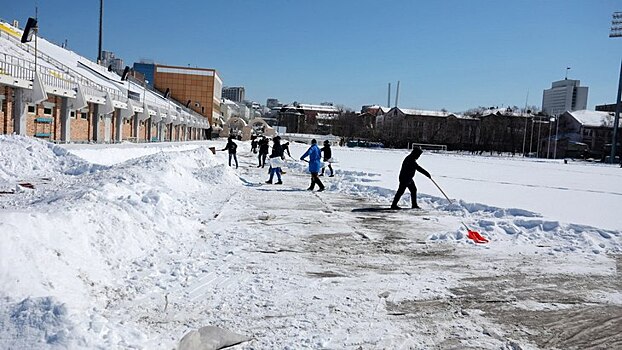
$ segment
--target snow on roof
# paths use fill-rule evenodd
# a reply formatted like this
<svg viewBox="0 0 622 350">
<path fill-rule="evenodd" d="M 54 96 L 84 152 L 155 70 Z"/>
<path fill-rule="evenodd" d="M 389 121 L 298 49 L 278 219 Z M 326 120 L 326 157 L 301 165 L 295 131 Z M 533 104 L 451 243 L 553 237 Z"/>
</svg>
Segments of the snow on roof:
<svg viewBox="0 0 622 350">
<path fill-rule="evenodd" d="M 519 117 L 521 116 L 525 116 L 525 115 L 519 112 L 515 112 L 514 110 L 506 108 L 495 108 L 491 109 L 487 109 L 483 111 L 482 111 L 481 115 L 483 116 L 496 115 L 515 116 Z"/>
<path fill-rule="evenodd" d="M 61 72 L 71 77 L 78 79 L 79 83 L 88 82 L 115 92 L 118 98 L 125 100 L 128 96 L 127 90 L 144 95 L 144 99 L 156 112 L 166 113 L 170 110 L 183 110 L 182 115 L 175 119 L 181 121 L 182 117 L 189 120 L 191 115 L 195 117 L 200 117 L 182 108 L 179 103 L 165 98 L 159 94 L 131 81 L 122 81 L 118 74 L 72 51 L 68 50 L 50 42 L 43 38 L 37 37 L 37 52 L 45 58 L 37 60 L 37 65 Z M 34 64 L 34 41 L 23 44 L 30 47 L 28 51 L 18 44 L 8 38 L 6 35 L 0 35 L 0 53 L 4 53 Z M 0 31 L 7 32 L 13 30 L 21 35 L 22 30 L 2 21 Z M 133 104 L 142 108 L 142 100 Z"/>
<path fill-rule="evenodd" d="M 286 108 L 297 108 L 312 111 L 324 112 L 333 113 L 339 113 L 340 110 L 337 107 L 328 105 L 323 105 L 303 104 L 298 104 L 298 107 L 291 105 L 283 106 Z"/>
<path fill-rule="evenodd" d="M 391 110 L 391 107 L 386 107 L 379 105 L 370 105 L 368 106 L 363 106 L 362 111 L 364 113 L 370 113 L 370 111 L 379 111 L 381 115 L 382 114 L 386 113 Z"/>
<path fill-rule="evenodd" d="M 459 114 L 443 111 L 424 110 L 414 109 L 398 108 L 401 112 L 407 115 L 431 116 L 436 117 L 445 117 L 454 116 L 457 118 L 465 119 L 469 119 Z"/>
<path fill-rule="evenodd" d="M 609 112 L 594 111 L 586 110 L 579 110 L 577 111 L 566 112 L 571 115 L 580 123 L 585 126 L 613 126 L 613 119 Z"/>
</svg>

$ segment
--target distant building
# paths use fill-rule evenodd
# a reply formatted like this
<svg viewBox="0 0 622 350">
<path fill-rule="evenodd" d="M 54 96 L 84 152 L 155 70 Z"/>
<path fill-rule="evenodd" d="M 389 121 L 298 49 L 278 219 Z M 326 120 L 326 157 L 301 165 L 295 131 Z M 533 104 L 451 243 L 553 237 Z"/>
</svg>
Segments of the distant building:
<svg viewBox="0 0 622 350">
<path fill-rule="evenodd" d="M 580 87 L 580 81 L 567 79 L 558 81 L 552 83 L 552 88 L 543 91 L 542 108 L 543 112 L 552 115 L 559 115 L 567 111 L 583 110 L 587 109 L 588 87 Z"/>
<path fill-rule="evenodd" d="M 590 157 L 604 159 L 610 153 L 610 144 L 612 139 L 614 118 L 611 112 L 580 110 L 576 111 L 563 113 L 559 118 L 559 123 L 557 133 L 557 148 L 556 157 Z M 577 154 L 576 150 L 580 149 L 581 144 L 585 146 L 581 154 Z M 556 140 L 555 136 L 548 139 L 552 144 Z"/>
<path fill-rule="evenodd" d="M 281 105 L 279 102 L 279 100 L 274 98 L 268 98 L 266 102 L 266 106 L 270 109 L 277 107 L 280 107 Z"/>
<path fill-rule="evenodd" d="M 243 87 L 224 87 L 222 90 L 222 97 L 235 102 L 241 102 L 245 100 L 245 88 Z"/>
<path fill-rule="evenodd" d="M 237 117 L 242 119 L 246 122 L 248 122 L 254 117 L 252 109 L 243 103 L 233 101 L 223 98 L 223 102 L 221 104 L 221 110 L 223 119 L 226 123 L 230 118 Z"/>
<path fill-rule="evenodd" d="M 134 63 L 134 70 L 143 74 L 148 82 L 148 85 L 164 93 L 168 90 L 171 98 L 176 100 L 198 113 L 208 118 L 211 122 L 221 117 L 220 104 L 221 104 L 222 82 L 216 70 L 212 69 L 171 66 L 147 63 Z"/>
<path fill-rule="evenodd" d="M 615 112 L 616 108 L 616 104 L 605 104 L 601 105 L 596 105 L 595 108 L 596 111 L 609 112 Z"/>
<path fill-rule="evenodd" d="M 141 60 L 141 62 L 133 64 L 133 70 L 140 73 L 144 76 L 144 80 L 146 81 L 146 84 L 152 88 L 154 88 L 155 66 L 156 65 L 152 62 L 142 62 Z"/>
<path fill-rule="evenodd" d="M 116 57 L 114 53 L 109 51 L 102 51 L 102 60 L 101 65 L 105 67 L 108 67 L 109 71 L 113 71 L 118 73 L 122 73 L 125 67 L 124 68 L 124 63 L 122 59 Z"/>
<path fill-rule="evenodd" d="M 343 112 L 335 106 L 322 105 L 300 104 L 295 102 L 290 105 L 283 106 L 280 110 L 277 119 L 278 126 L 282 126 L 287 128 L 287 132 L 294 133 L 310 133 L 327 134 L 331 132 L 335 119 Z"/>
</svg>

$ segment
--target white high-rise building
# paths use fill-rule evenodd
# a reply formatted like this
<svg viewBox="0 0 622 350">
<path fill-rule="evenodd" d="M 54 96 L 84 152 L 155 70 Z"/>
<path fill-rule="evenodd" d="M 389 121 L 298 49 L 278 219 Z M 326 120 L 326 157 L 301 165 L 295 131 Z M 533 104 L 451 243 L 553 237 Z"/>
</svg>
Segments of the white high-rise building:
<svg viewBox="0 0 622 350">
<path fill-rule="evenodd" d="M 583 110 L 587 109 L 588 87 L 580 87 L 580 81 L 566 79 L 558 81 L 552 83 L 552 88 L 543 91 L 542 110 L 550 115 L 559 115 L 567 111 Z"/>
<path fill-rule="evenodd" d="M 102 61 L 101 65 L 107 67 L 109 67 L 111 71 L 114 71 L 120 74 L 123 72 L 124 68 L 124 63 L 122 59 L 121 58 L 117 58 L 113 52 L 107 51 L 102 51 Z"/>
</svg>

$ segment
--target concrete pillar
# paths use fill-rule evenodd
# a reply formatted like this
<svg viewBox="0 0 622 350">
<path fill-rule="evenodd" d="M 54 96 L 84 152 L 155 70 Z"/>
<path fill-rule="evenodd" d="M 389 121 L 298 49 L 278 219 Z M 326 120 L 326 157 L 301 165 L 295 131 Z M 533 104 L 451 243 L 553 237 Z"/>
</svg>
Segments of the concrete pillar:
<svg viewBox="0 0 622 350">
<path fill-rule="evenodd" d="M 124 122 L 122 114 L 119 110 L 115 108 L 115 113 L 114 111 L 112 115 L 115 119 L 116 128 L 115 133 L 115 141 L 118 142 L 122 142 L 123 134 L 123 122 Z"/>
<path fill-rule="evenodd" d="M 135 113 L 132 118 L 133 120 L 133 135 L 136 139 L 136 143 L 140 141 L 139 129 L 140 131 L 139 125 L 140 127 L 140 122 L 138 118 L 138 114 Z"/>
<path fill-rule="evenodd" d="M 94 104 L 94 103 L 90 105 L 93 107 L 92 120 L 92 140 L 95 142 L 101 142 L 100 133 L 99 134 L 100 122 L 100 114 L 99 116 L 100 105 L 98 104 Z"/>
<path fill-rule="evenodd" d="M 61 133 L 60 137 L 61 141 L 66 143 L 71 141 L 71 122 L 69 101 L 68 97 L 62 97 L 61 100 Z"/>
<path fill-rule="evenodd" d="M 152 119 L 149 119 L 145 121 L 146 125 L 146 142 L 151 142 L 152 136 L 152 128 L 153 124 L 151 120 Z"/>
<path fill-rule="evenodd" d="M 18 88 L 14 88 L 14 105 L 13 112 L 14 128 L 14 132 L 19 135 L 27 135 L 27 116 L 28 114 L 27 109 L 27 105 L 25 101 L 25 89 Z"/>
<path fill-rule="evenodd" d="M 103 115 L 104 127 L 104 142 L 109 143 L 111 142 L 112 126 L 112 114 L 107 114 L 109 115 Z"/>
</svg>

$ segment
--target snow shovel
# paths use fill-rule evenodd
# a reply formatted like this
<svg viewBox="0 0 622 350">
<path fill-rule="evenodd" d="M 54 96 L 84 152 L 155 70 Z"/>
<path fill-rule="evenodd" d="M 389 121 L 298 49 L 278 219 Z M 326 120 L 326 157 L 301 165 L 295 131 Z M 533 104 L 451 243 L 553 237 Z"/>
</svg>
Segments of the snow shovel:
<svg viewBox="0 0 622 350">
<path fill-rule="evenodd" d="M 467 229 L 467 238 L 471 239 L 472 240 L 476 243 L 487 243 L 490 241 L 489 240 L 476 231 L 469 229 L 469 227 L 461 220 L 462 225 Z M 435 180 L 430 177 L 430 179 L 450 203 L 453 204 L 453 202 L 445 193 L 441 188 L 436 182 Z"/>
</svg>

